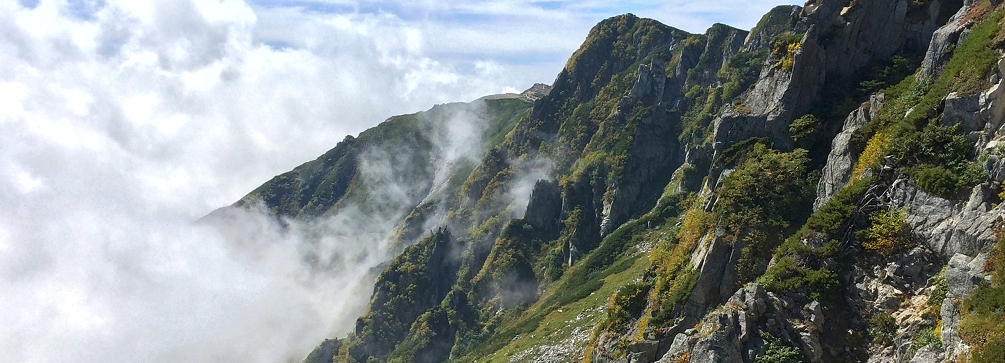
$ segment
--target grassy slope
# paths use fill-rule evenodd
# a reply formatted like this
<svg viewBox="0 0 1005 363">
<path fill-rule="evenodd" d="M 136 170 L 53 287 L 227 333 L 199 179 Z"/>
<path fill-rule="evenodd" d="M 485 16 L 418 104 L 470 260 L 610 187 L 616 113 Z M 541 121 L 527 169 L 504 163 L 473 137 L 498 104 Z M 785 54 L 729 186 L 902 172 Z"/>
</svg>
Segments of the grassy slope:
<svg viewBox="0 0 1005 363">
<path fill-rule="evenodd" d="M 603 309 L 609 297 L 620 287 L 642 276 L 648 267 L 648 260 L 637 254 L 622 259 L 594 278 L 601 283 L 600 288 L 583 298 L 563 304 L 548 304 L 549 295 L 545 295 L 539 302 L 529 307 L 523 316 L 498 334 L 488 344 L 489 349 L 479 350 L 455 360 L 459 362 L 509 362 L 513 357 L 545 345 L 554 345 L 564 342 L 568 343 L 574 332 L 588 335 L 603 316 Z M 583 339 L 572 341 L 579 344 L 564 361 L 578 361 L 587 341 Z"/>
</svg>

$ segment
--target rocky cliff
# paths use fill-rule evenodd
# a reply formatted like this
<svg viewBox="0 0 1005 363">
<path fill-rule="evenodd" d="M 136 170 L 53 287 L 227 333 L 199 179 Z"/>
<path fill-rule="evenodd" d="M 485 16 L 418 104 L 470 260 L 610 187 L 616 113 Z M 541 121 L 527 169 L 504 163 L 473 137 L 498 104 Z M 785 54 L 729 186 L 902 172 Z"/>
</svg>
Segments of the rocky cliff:
<svg viewBox="0 0 1005 363">
<path fill-rule="evenodd" d="M 538 85 L 523 94 L 482 98 L 483 139 L 466 158 L 445 158 L 437 121 L 457 106 L 444 106 L 416 116 L 394 118 L 357 138 L 348 138 L 320 159 L 273 179 L 234 206 L 264 204 L 271 213 L 295 220 L 333 218 L 350 206 L 394 222 L 382 234 L 393 257 L 382 268 L 367 309 L 350 336 L 325 342 L 310 356 L 311 361 L 358 362 L 518 362 L 820 362 L 843 361 L 895 362 L 1004 361 L 1005 325 L 1001 323 L 1005 278 L 1002 206 L 1003 159 L 1005 9 L 995 0 L 811 0 L 804 5 L 773 8 L 750 32 L 718 24 L 696 35 L 631 15 L 616 16 L 597 24 L 549 88 Z M 389 208 L 377 191 L 405 181 L 412 187 L 395 189 L 399 207 Z"/>
</svg>

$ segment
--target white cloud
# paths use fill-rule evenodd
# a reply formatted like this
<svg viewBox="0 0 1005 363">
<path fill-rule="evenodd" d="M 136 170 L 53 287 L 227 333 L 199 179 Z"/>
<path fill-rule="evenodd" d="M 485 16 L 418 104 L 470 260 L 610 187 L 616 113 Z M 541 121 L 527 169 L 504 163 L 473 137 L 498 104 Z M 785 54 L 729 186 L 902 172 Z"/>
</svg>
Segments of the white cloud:
<svg viewBox="0 0 1005 363">
<path fill-rule="evenodd" d="M 10 0 L 0 3 L 0 145 L 0 224 L 0 357 L 17 362 L 229 362 L 272 362 L 299 359 L 320 339 L 348 330 L 370 288 L 357 285 L 365 271 L 383 257 L 336 236 L 324 243 L 324 252 L 370 259 L 320 274 L 302 261 L 306 241 L 301 233 L 280 233 L 265 217 L 252 213 L 242 223 L 260 239 L 251 246 L 236 245 L 213 230 L 192 225 L 192 221 L 216 207 L 229 204 L 265 180 L 327 150 L 347 134 L 359 132 L 390 115 L 417 111 L 442 102 L 473 98 L 519 84 L 497 81 L 504 69 L 470 69 L 432 59 L 423 53 L 422 34 L 408 27 L 397 28 L 351 19 L 346 30 L 318 21 L 314 46 L 276 50 L 255 39 L 258 17 L 243 1 L 106 1 L 73 8 L 65 2 L 43 0 L 32 9 Z"/>
<path fill-rule="evenodd" d="M 594 22 L 612 14 L 595 11 L 605 4 L 567 5 L 550 11 L 519 0 L 482 3 L 420 2 L 409 5 L 327 1 L 323 4 L 348 9 L 345 13 L 261 2 L 253 7 L 239 0 L 48 0 L 34 1 L 0 0 L 0 191 L 0 312 L 0 357 L 16 362 L 238 362 L 273 362 L 299 358 L 323 337 L 345 332 L 368 289 L 357 285 L 365 267 L 384 257 L 370 245 L 344 242 L 356 233 L 339 229 L 339 219 L 325 229 L 331 236 L 319 242 L 304 238 L 316 231 L 306 226 L 285 234 L 259 213 L 235 216 L 246 229 L 238 246 L 216 231 L 190 223 L 216 207 L 229 204 L 273 176 L 321 154 L 348 134 L 354 134 L 392 115 L 424 110 L 437 103 L 472 100 L 486 94 L 525 89 L 535 82 L 550 82 Z M 320 273 L 301 258 L 305 251 L 367 260 Z M 647 11 L 695 11 L 692 2 Z M 445 140 L 463 146 L 456 134 L 446 133 Z M 346 294 L 364 294 L 361 299 L 345 299 Z M 444 154 L 449 163 L 461 158 Z M 387 11 L 356 11 L 368 7 Z"/>
</svg>

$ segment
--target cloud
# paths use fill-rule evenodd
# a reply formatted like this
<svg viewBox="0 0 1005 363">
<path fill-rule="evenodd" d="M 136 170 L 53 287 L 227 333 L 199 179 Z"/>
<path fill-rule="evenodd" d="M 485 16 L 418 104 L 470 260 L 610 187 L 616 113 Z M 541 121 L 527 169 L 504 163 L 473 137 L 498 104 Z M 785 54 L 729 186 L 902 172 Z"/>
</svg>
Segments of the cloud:
<svg viewBox="0 0 1005 363">
<path fill-rule="evenodd" d="M 276 49 L 255 39 L 259 17 L 242 1 L 66 2 L 44 0 L 30 6 L 14 1 L 0 2 L 0 144 L 0 269 L 0 357 L 17 362 L 167 362 L 272 362 L 299 359 L 322 338 L 347 331 L 358 312 L 358 299 L 344 299 L 345 294 L 368 295 L 370 286 L 358 286 L 365 271 L 385 256 L 358 249 L 366 243 L 348 244 L 332 226 L 325 230 L 326 240 L 307 239 L 314 227 L 282 232 L 269 218 L 253 212 L 239 218 L 242 228 L 254 232 L 242 244 L 191 222 L 214 208 L 231 203 L 268 178 L 320 154 L 347 134 L 355 133 L 391 115 L 421 110 L 435 103 L 473 98 L 519 84 L 497 81 L 503 69 L 488 67 L 459 67 L 430 58 L 413 45 L 415 36 L 404 28 L 385 29 L 358 19 L 324 28 L 328 36 L 309 48 Z M 302 261 L 311 245 L 316 255 L 344 257 L 321 272 Z"/>
<path fill-rule="evenodd" d="M 271 218 L 254 210 L 232 216 L 242 232 L 235 237 L 191 222 L 216 208 L 231 203 L 270 178 L 324 152 L 347 134 L 355 134 L 392 115 L 420 111 L 439 103 L 472 100 L 487 94 L 528 87 L 535 82 L 550 82 L 596 20 L 612 15 L 603 4 L 562 2 L 539 7 L 524 1 L 465 3 L 423 1 L 414 3 L 316 1 L 156 0 L 0 0 L 0 191 L 0 357 L 17 362 L 230 362 L 273 362 L 299 359 L 321 338 L 346 332 L 360 306 L 345 294 L 369 294 L 369 286 L 360 286 L 367 268 L 383 259 L 379 244 L 345 243 L 355 232 L 340 227 L 360 222 L 336 218 L 317 225 L 280 229 Z M 659 19 L 659 11 L 696 11 L 692 1 L 643 11 Z M 459 154 L 471 149 L 458 134 L 441 134 Z M 327 259 L 323 270 L 303 257 L 312 254 Z M 443 154 L 447 164 L 463 160 L 454 154 Z M 386 226 L 366 238 L 381 239 Z"/>
</svg>

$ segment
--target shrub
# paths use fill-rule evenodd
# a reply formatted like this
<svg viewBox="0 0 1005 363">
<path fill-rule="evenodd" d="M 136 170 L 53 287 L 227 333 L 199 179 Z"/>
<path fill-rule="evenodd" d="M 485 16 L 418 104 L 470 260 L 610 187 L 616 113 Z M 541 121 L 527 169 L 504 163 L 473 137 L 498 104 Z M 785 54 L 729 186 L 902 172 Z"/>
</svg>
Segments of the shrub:
<svg viewBox="0 0 1005 363">
<path fill-rule="evenodd" d="M 827 269 L 812 269 L 799 266 L 792 257 L 786 256 L 770 267 L 757 281 L 769 290 L 779 292 L 793 292 L 804 289 L 808 290 L 810 298 L 815 300 L 828 299 L 835 296 L 840 287 L 840 281 L 835 273 Z"/>
<path fill-rule="evenodd" d="M 803 34 L 795 34 L 791 32 L 786 32 L 778 35 L 772 43 L 772 54 L 780 59 L 775 63 L 775 67 L 779 68 L 786 71 L 791 71 L 794 64 L 795 55 L 800 48 L 800 43 L 803 37 Z"/>
<path fill-rule="evenodd" d="M 804 363 L 805 360 L 798 348 L 783 344 L 780 340 L 769 333 L 765 333 L 762 337 L 765 342 L 765 350 L 763 354 L 759 355 L 755 358 L 755 363 Z"/>
<path fill-rule="evenodd" d="M 857 209 L 857 204 L 872 183 L 872 178 L 856 179 L 839 190 L 831 199 L 817 210 L 814 214 L 809 217 L 805 226 L 803 235 L 813 232 L 827 234 L 831 234 L 837 232 L 841 226 Z"/>
<path fill-rule="evenodd" d="M 893 343 L 893 338 L 896 332 L 897 327 L 896 322 L 892 316 L 888 313 L 883 312 L 872 315 L 869 319 L 868 324 L 868 330 L 873 339 L 874 344 L 885 346 Z"/>
<path fill-rule="evenodd" d="M 862 245 L 867 249 L 875 252 L 883 256 L 889 256 L 909 246 L 909 242 L 907 237 L 908 229 L 908 225 L 905 219 L 906 213 L 904 210 L 897 209 L 882 211 L 876 214 L 871 218 L 872 224 L 868 229 L 864 231 L 866 240 Z"/>
<path fill-rule="evenodd" d="M 926 165 L 921 165 L 910 168 L 909 172 L 917 184 L 920 189 L 935 195 L 946 197 L 951 197 L 956 191 L 960 182 L 960 177 L 952 171 L 940 166 Z"/>
<path fill-rule="evenodd" d="M 867 143 L 856 163 L 852 173 L 852 180 L 862 178 L 866 170 L 878 167 L 881 161 L 889 152 L 892 146 L 893 140 L 884 133 L 876 133 Z"/>
<path fill-rule="evenodd" d="M 789 126 L 789 132 L 794 142 L 799 142 L 807 138 L 817 132 L 821 129 L 821 122 L 812 114 L 806 114 L 793 121 Z"/>
<path fill-rule="evenodd" d="M 929 296 L 927 304 L 930 308 L 939 309 L 941 306 L 948 293 L 948 284 L 944 279 L 945 268 L 940 273 L 932 277 L 930 281 L 935 287 L 935 288 Z"/>
<path fill-rule="evenodd" d="M 900 165 L 917 165 L 906 170 L 918 184 L 919 188 L 927 192 L 947 198 L 952 197 L 961 191 L 972 187 L 986 178 L 983 169 L 976 163 L 969 161 L 973 153 L 973 146 L 960 131 L 958 127 L 950 127 L 939 125 L 933 121 L 929 123 L 920 131 L 907 130 L 901 133 L 894 144 L 891 152 Z"/>
<path fill-rule="evenodd" d="M 996 363 L 1005 362 L 1005 339 L 997 338 L 991 340 L 981 348 L 973 350 L 970 362 L 973 363 Z"/>
<path fill-rule="evenodd" d="M 606 328 L 615 331 L 622 331 L 627 327 L 627 323 L 634 317 L 639 315 L 645 307 L 646 301 L 645 297 L 651 286 L 637 281 L 620 287 L 609 299 L 606 320 L 604 324 Z"/>
<path fill-rule="evenodd" d="M 913 338 L 913 350 L 917 350 L 921 348 L 929 345 L 933 345 L 937 347 L 941 346 L 942 344 L 941 338 L 935 334 L 934 328 L 930 327 L 921 330 L 916 333 Z"/>
</svg>

